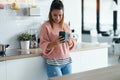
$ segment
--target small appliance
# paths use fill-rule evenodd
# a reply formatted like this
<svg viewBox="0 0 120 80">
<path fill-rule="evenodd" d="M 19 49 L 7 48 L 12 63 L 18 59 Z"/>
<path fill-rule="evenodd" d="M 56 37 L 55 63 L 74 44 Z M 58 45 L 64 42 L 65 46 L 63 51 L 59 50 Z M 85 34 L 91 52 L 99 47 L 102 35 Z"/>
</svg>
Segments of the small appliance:
<svg viewBox="0 0 120 80">
<path fill-rule="evenodd" d="M 6 48 L 10 47 L 9 46 L 9 44 L 0 44 L 0 56 L 5 56 Z"/>
</svg>

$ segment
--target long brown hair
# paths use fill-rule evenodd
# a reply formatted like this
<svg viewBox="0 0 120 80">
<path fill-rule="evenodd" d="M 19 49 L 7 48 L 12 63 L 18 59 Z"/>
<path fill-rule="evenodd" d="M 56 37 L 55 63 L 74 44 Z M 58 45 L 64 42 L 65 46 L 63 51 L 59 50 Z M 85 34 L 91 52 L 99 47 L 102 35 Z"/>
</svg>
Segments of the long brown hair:
<svg viewBox="0 0 120 80">
<path fill-rule="evenodd" d="M 57 0 L 53 0 L 53 1 L 50 7 L 49 16 L 49 21 L 53 29 L 53 22 L 54 22 L 52 18 L 51 12 L 56 9 L 59 10 L 63 10 L 64 13 L 64 6 L 62 2 L 63 1 Z M 63 12 L 62 20 L 60 22 L 60 26 L 63 26 L 64 20 L 64 14 Z"/>
</svg>

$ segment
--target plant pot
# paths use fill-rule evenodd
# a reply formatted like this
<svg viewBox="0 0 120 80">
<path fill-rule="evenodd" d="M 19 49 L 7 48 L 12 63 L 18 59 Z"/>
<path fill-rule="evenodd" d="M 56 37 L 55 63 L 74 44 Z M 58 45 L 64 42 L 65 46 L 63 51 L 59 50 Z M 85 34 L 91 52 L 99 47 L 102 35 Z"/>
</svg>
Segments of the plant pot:
<svg viewBox="0 0 120 80">
<path fill-rule="evenodd" d="M 30 41 L 23 41 L 19 42 L 21 43 L 21 49 L 29 49 L 30 45 Z"/>
</svg>

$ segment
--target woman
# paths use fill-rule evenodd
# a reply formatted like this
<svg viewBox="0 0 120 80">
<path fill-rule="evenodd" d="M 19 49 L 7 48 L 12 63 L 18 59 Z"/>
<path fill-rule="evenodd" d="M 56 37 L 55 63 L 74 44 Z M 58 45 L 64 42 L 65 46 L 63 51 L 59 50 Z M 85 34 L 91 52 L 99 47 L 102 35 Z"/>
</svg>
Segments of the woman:
<svg viewBox="0 0 120 80">
<path fill-rule="evenodd" d="M 53 0 L 53 1 L 50 7 L 49 16 L 49 20 L 46 22 L 42 24 L 40 32 L 40 48 L 42 49 L 43 53 L 43 55 L 42 55 L 45 59 L 45 61 L 47 72 L 49 78 L 51 77 L 60 76 L 68 74 L 72 73 L 71 72 L 71 62 L 72 62 L 71 58 L 69 54 L 69 50 L 73 49 L 73 48 L 75 45 L 75 41 L 72 37 L 71 34 L 68 41 L 64 40 L 64 38 L 59 36 L 59 32 L 62 31 L 68 32 L 70 33 L 70 27 L 66 24 L 64 22 L 64 8 L 63 3 L 59 0 Z"/>
</svg>

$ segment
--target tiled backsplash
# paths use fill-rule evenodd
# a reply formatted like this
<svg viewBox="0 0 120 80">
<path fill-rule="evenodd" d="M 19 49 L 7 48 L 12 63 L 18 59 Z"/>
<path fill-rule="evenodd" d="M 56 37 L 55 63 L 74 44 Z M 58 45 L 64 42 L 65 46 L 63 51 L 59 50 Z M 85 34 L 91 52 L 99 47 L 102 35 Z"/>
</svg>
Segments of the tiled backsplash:
<svg viewBox="0 0 120 80">
<path fill-rule="evenodd" d="M 19 10 L 14 10 L 10 9 L 10 5 L 8 4 L 4 4 L 4 9 L 0 9 L 0 44 L 10 44 L 10 47 L 8 48 L 17 48 L 21 47 L 19 45 L 19 41 L 17 39 L 17 35 L 21 32 L 26 32 L 26 31 L 31 33 L 32 34 L 34 33 L 32 32 L 36 33 L 38 36 L 41 23 L 42 23 L 47 19 L 46 15 L 48 15 L 47 12 L 48 14 L 48 9 L 45 7 L 48 7 L 50 2 L 49 0 L 44 0 L 46 1 L 40 1 L 36 3 L 37 7 L 40 7 L 40 11 L 41 15 L 40 13 L 41 16 L 27 16 L 23 14 L 24 12 L 24 8 L 26 8 L 30 7 L 30 5 L 24 4 L 19 4 L 20 8 Z M 34 31 L 37 30 L 35 31 L 37 32 L 34 32 Z M 33 31 L 31 31 L 32 29 Z"/>
<path fill-rule="evenodd" d="M 26 16 L 23 14 L 24 8 L 30 7 L 30 5 L 24 4 L 17 4 L 21 7 L 20 8 L 19 10 L 14 10 L 10 9 L 9 5 L 5 4 L 4 7 L 4 9 L 0 9 L 0 45 L 1 43 L 4 44 L 10 44 L 10 47 L 8 48 L 17 48 L 21 47 L 19 45 L 19 41 L 17 39 L 17 35 L 22 32 L 26 32 L 25 31 L 33 33 L 38 33 L 39 35 L 40 26 L 42 23 L 48 19 L 49 8 L 52 0 L 37 0 L 36 4 L 40 9 L 40 16 Z M 81 35 L 81 8 L 79 7 L 81 7 L 80 3 L 81 5 L 81 0 L 75 0 L 77 1 L 72 0 L 68 1 L 70 0 L 63 0 L 64 5 L 65 9 L 65 20 L 66 22 L 70 21 L 71 23 L 71 29 L 75 29 L 75 31 L 80 37 Z M 77 40 L 80 42 L 81 40 L 82 39 Z M 32 29 L 33 31 L 30 30 Z M 74 5 L 75 4 L 77 5 Z"/>
</svg>

